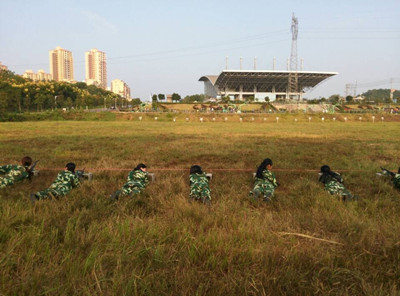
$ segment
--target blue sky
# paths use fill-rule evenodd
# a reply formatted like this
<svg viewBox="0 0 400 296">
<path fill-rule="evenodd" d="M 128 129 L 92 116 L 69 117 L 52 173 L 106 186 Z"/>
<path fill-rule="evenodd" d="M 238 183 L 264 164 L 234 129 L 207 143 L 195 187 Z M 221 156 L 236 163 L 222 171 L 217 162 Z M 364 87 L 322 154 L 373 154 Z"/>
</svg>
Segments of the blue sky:
<svg viewBox="0 0 400 296">
<path fill-rule="evenodd" d="M 147 100 L 151 93 L 178 93 L 182 96 L 203 92 L 203 83 L 197 81 L 202 75 L 218 74 L 225 69 L 225 56 L 229 57 L 229 69 L 239 69 L 241 56 L 243 60 L 243 69 L 253 69 L 254 58 L 257 57 L 257 70 L 272 70 L 272 58 L 276 56 L 276 70 L 286 70 L 286 60 L 291 54 L 291 17 L 294 12 L 299 21 L 298 57 L 304 59 L 304 70 L 340 72 L 337 76 L 323 83 L 307 94 L 308 98 L 338 94 L 344 95 L 346 83 L 358 83 L 358 94 L 370 88 L 390 88 L 390 78 L 394 78 L 393 87 L 400 90 L 400 0 L 386 0 L 318 1 L 314 0 L 294 1 L 247 0 L 197 1 L 158 1 L 154 0 L 140 1 L 80 1 L 0 0 L 0 61 L 19 75 L 27 69 L 49 71 L 48 51 L 60 46 L 73 52 L 75 80 L 84 81 L 84 53 L 94 47 L 107 53 L 108 61 L 108 85 L 114 79 L 123 79 L 131 88 L 131 95 Z"/>
</svg>

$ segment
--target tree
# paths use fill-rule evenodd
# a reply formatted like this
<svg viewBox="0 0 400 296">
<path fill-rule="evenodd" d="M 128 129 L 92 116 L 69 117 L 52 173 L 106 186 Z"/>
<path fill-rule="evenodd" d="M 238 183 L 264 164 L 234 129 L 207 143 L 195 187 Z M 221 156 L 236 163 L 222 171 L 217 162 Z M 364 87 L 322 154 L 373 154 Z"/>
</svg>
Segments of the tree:
<svg viewBox="0 0 400 296">
<path fill-rule="evenodd" d="M 72 100 L 69 96 L 65 101 L 65 106 L 69 108 L 70 110 L 72 108 L 73 104 Z"/>
<path fill-rule="evenodd" d="M 13 72 L 7 71 L 0 71 L 0 96 L 3 100 L 1 103 L 2 109 L 6 112 L 25 111 L 29 111 L 32 105 L 36 105 L 38 111 L 55 107 L 74 106 L 80 106 L 85 107 L 86 105 L 91 107 L 104 106 L 108 97 L 112 96 L 111 102 L 115 102 L 119 97 L 114 99 L 112 92 L 105 90 L 94 85 L 87 86 L 86 83 L 79 83 L 73 84 L 65 82 L 49 81 L 33 81 L 14 74 Z"/>
<path fill-rule="evenodd" d="M 165 100 L 165 95 L 163 94 L 158 94 L 158 98 L 160 102 L 161 101 Z"/>
<path fill-rule="evenodd" d="M 264 98 L 265 102 L 269 103 L 270 102 L 270 98 L 267 96 Z"/>
<path fill-rule="evenodd" d="M 329 102 L 333 104 L 335 104 L 339 102 L 340 100 L 340 95 L 336 94 L 332 95 L 328 98 L 328 100 Z"/>
<path fill-rule="evenodd" d="M 21 105 L 22 96 L 22 92 L 21 87 L 17 86 L 12 89 L 11 96 L 12 100 L 14 101 L 16 106 L 18 107 L 18 110 L 21 114 L 22 110 Z"/>
<path fill-rule="evenodd" d="M 173 93 L 172 96 L 172 101 L 180 102 L 179 101 L 181 100 L 181 96 L 179 94 L 175 93 Z"/>
<path fill-rule="evenodd" d="M 34 102 L 37 106 L 37 111 L 43 111 L 43 107 L 45 103 L 48 98 L 46 94 L 39 92 L 35 94 L 35 100 Z"/>
<path fill-rule="evenodd" d="M 6 112 L 5 111 L 7 110 L 8 106 L 7 96 L 6 93 L 2 92 L 0 92 L 0 111 Z"/>
<path fill-rule="evenodd" d="M 88 87 L 88 85 L 84 82 L 77 82 L 76 81 L 75 86 L 81 89 L 87 89 Z"/>
<path fill-rule="evenodd" d="M 348 103 L 353 101 L 353 96 L 348 95 L 347 97 L 346 95 L 345 101 Z"/>
<path fill-rule="evenodd" d="M 23 104 L 25 111 L 29 111 L 28 112 L 30 111 L 31 99 L 29 95 L 26 95 L 23 100 Z"/>
<path fill-rule="evenodd" d="M 155 94 L 153 95 L 152 96 L 152 101 L 153 103 L 157 102 L 157 95 Z"/>
<path fill-rule="evenodd" d="M 182 100 L 181 99 L 181 103 L 186 103 L 203 102 L 205 98 L 206 97 L 202 94 L 197 94 L 193 95 L 187 96 Z"/>
<path fill-rule="evenodd" d="M 131 100 L 131 103 L 134 107 L 136 105 L 140 105 L 141 103 L 141 102 L 140 98 L 135 98 Z"/>
</svg>

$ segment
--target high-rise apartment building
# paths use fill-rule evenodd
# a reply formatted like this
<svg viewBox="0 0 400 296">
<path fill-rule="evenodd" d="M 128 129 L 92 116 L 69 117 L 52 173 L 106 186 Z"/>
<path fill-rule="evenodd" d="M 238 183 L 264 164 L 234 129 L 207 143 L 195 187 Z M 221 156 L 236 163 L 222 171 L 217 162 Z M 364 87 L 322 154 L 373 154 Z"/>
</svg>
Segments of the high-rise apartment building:
<svg viewBox="0 0 400 296">
<path fill-rule="evenodd" d="M 130 89 L 128 85 L 123 81 L 118 79 L 114 79 L 116 80 L 112 80 L 111 85 L 111 91 L 129 100 L 130 100 Z"/>
<path fill-rule="evenodd" d="M 93 84 L 106 90 L 107 84 L 107 71 L 106 58 L 106 54 L 96 49 L 92 49 L 85 53 L 86 77 L 86 83 L 89 85 Z"/>
<path fill-rule="evenodd" d="M 50 69 L 50 73 L 55 81 L 63 81 L 72 82 L 74 79 L 73 63 L 72 52 L 64 49 L 60 47 L 56 47 L 56 49 L 49 51 Z"/>
<path fill-rule="evenodd" d="M 26 70 L 24 74 L 22 75 L 24 78 L 28 78 L 33 80 L 34 81 L 47 81 L 52 80 L 52 78 L 51 74 L 45 73 L 43 69 L 39 69 L 41 70 L 38 70 L 38 73 L 34 73 L 32 70 Z"/>
</svg>

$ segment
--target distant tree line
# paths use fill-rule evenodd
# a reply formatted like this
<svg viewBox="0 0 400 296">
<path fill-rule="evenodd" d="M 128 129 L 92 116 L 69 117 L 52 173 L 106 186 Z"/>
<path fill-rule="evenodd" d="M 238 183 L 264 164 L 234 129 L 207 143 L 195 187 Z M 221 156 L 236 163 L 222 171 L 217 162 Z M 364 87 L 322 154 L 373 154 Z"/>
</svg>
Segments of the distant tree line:
<svg viewBox="0 0 400 296">
<path fill-rule="evenodd" d="M 363 103 L 373 102 L 378 103 L 391 103 L 394 101 L 400 102 L 400 91 L 393 91 L 393 99 L 390 98 L 390 89 L 373 89 L 363 93 L 360 96 L 364 98 Z M 327 98 L 323 97 L 318 99 L 311 99 L 306 101 L 310 104 L 329 103 L 335 104 L 340 103 L 355 103 L 355 97 L 349 95 L 344 98 L 338 94 L 334 94 Z"/>
<path fill-rule="evenodd" d="M 361 95 L 363 97 L 368 101 L 380 102 L 391 103 L 390 98 L 390 89 L 372 89 L 374 90 L 369 90 Z M 399 102 L 400 96 L 400 91 L 396 90 L 393 94 L 393 100 L 397 100 L 397 102 Z"/>
<path fill-rule="evenodd" d="M 124 104 L 124 100 L 121 96 L 93 85 L 88 85 L 83 82 L 72 83 L 52 81 L 33 81 L 30 79 L 26 79 L 7 70 L 0 70 L 0 112 L 19 112 L 42 111 L 57 108 L 73 108 L 77 109 L 84 108 L 98 108 L 103 107 L 120 106 Z"/>
</svg>

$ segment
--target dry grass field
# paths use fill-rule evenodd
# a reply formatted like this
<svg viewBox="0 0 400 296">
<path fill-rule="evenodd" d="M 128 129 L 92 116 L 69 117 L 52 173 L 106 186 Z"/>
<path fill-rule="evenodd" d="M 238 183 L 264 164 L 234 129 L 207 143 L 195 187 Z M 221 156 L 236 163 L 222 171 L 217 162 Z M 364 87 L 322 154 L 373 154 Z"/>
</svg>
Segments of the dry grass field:
<svg viewBox="0 0 400 296">
<path fill-rule="evenodd" d="M 313 116 L 310 123 L 307 115 L 294 116 L 272 115 L 246 116 L 240 124 L 238 116 L 232 116 L 224 123 L 224 116 L 205 115 L 202 123 L 192 114 L 186 122 L 186 115 L 160 115 L 157 121 L 150 115 L 128 114 L 111 121 L 45 121 L 14 123 L 0 123 L 0 164 L 15 163 L 25 154 L 39 160 L 40 176 L 0 191 L 0 295 L 400 295 L 400 192 L 393 189 L 389 181 L 375 176 L 381 165 L 395 171 L 400 165 L 399 124 L 396 117 L 390 122 L 364 116 L 360 122 L 355 114 L 344 122 L 344 115 L 322 121 L 322 115 Z M 94 178 L 61 200 L 30 203 L 29 193 L 46 188 L 56 176 L 55 168 L 61 168 L 69 161 L 75 161 L 78 168 L 94 172 Z M 252 173 L 265 157 L 273 159 L 275 173 L 280 184 L 271 203 L 253 202 L 247 198 L 252 185 Z M 141 162 L 147 164 L 149 172 L 156 173 L 156 182 L 150 184 L 142 195 L 111 202 L 108 195 L 124 183 L 129 169 Z M 212 173 L 212 207 L 188 203 L 188 168 L 195 163 L 201 165 L 205 171 Z M 343 174 L 347 188 L 361 197 L 359 201 L 343 203 L 328 194 L 318 182 L 318 170 L 325 163 Z"/>
</svg>

